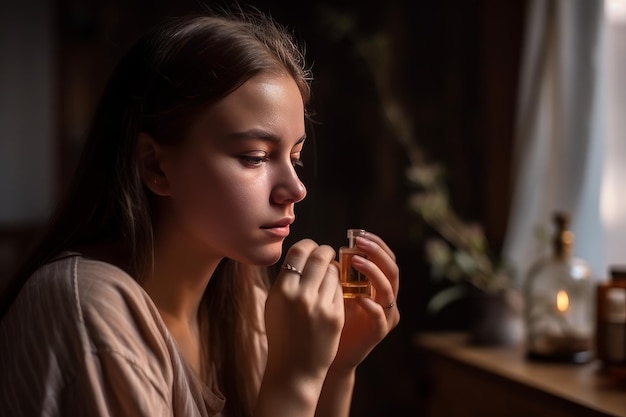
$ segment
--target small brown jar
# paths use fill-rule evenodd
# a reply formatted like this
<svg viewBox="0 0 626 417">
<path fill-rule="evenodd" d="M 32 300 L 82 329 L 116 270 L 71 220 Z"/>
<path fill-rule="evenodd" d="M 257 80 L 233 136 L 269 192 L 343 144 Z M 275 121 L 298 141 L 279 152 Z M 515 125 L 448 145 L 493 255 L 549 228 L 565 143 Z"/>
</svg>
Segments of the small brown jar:
<svg viewBox="0 0 626 417">
<path fill-rule="evenodd" d="M 596 356 L 601 361 L 603 369 L 608 372 L 626 377 L 626 267 L 612 267 L 609 281 L 598 284 L 596 294 Z"/>
</svg>

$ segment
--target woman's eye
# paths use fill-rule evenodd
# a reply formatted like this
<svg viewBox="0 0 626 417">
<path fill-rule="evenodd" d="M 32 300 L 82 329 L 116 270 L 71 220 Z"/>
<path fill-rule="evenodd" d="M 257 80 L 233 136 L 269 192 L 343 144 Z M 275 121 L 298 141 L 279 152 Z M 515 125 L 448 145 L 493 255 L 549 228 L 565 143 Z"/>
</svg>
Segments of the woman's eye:
<svg viewBox="0 0 626 417">
<path fill-rule="evenodd" d="M 254 154 L 252 155 L 248 154 L 238 155 L 239 160 L 245 165 L 252 167 L 256 167 L 261 165 L 269 161 L 270 159 L 269 155 L 265 154 Z M 301 161 L 299 157 L 291 157 L 291 163 L 294 167 L 299 168 L 304 166 L 303 162 Z"/>
<path fill-rule="evenodd" d="M 253 166 L 258 166 L 262 164 L 268 160 L 269 159 L 265 156 L 247 155 L 242 155 L 239 157 L 241 161 L 248 165 Z"/>
</svg>

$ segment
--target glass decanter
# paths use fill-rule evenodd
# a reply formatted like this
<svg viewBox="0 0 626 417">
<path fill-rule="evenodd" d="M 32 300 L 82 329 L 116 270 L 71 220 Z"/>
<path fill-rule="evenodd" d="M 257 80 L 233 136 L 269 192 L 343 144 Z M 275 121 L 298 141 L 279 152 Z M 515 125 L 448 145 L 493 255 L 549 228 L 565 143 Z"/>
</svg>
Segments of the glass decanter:
<svg viewBox="0 0 626 417">
<path fill-rule="evenodd" d="M 552 255 L 540 260 L 529 269 L 524 288 L 526 344 L 526 351 L 528 359 L 537 360 L 582 363 L 589 361 L 592 355 L 594 318 L 593 297 L 593 279 L 591 269 L 585 260 L 573 256 L 574 236 L 569 227 L 569 217 L 567 213 L 557 212 L 554 216 L 555 230 Z"/>
</svg>

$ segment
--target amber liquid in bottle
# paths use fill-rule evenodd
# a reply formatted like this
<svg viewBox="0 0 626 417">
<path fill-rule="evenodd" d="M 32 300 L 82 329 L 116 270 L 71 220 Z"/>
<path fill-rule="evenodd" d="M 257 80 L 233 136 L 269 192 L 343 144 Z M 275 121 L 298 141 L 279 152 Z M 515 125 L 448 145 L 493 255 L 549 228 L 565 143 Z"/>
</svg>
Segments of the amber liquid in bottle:
<svg viewBox="0 0 626 417">
<path fill-rule="evenodd" d="M 371 297 L 371 285 L 366 276 L 353 268 L 351 264 L 352 257 L 356 255 L 365 256 L 360 250 L 355 247 L 356 241 L 356 237 L 366 233 L 361 229 L 348 229 L 347 236 L 349 240 L 349 246 L 339 248 L 340 277 L 344 298 Z"/>
</svg>

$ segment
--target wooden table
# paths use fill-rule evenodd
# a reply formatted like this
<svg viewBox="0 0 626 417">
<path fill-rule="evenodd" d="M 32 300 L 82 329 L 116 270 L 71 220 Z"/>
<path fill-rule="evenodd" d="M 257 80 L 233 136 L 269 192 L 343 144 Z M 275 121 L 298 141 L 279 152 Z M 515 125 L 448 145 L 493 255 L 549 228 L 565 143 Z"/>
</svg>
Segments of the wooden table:
<svg viewBox="0 0 626 417">
<path fill-rule="evenodd" d="M 429 413 L 430 417 L 469 417 L 473 416 L 488 417 L 562 417 L 595 416 L 626 417 L 626 386 L 617 383 L 599 372 L 599 363 L 595 362 L 583 365 L 532 362 L 524 358 L 523 346 L 503 347 L 478 347 L 467 344 L 465 335 L 458 333 L 423 333 L 416 336 L 415 341 L 420 353 L 424 355 L 431 375 L 432 391 Z"/>
</svg>

